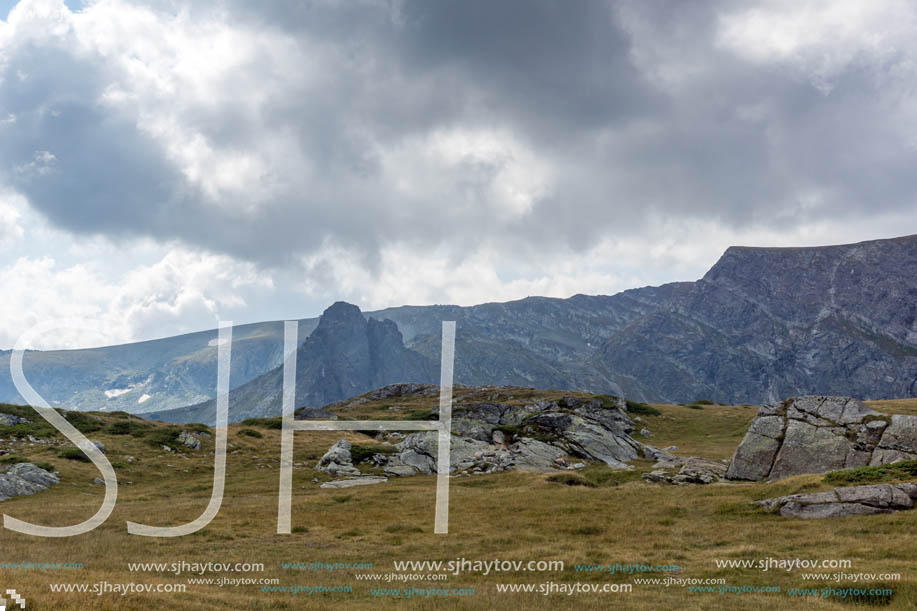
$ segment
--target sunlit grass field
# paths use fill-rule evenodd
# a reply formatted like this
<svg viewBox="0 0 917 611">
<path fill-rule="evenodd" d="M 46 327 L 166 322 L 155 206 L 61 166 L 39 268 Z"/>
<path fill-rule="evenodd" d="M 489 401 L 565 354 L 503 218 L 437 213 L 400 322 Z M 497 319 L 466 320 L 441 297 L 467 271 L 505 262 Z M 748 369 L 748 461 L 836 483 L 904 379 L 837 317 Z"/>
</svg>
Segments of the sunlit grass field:
<svg viewBox="0 0 917 611">
<path fill-rule="evenodd" d="M 717 569 L 715 559 L 844 559 L 853 562 L 847 573 L 901 573 L 901 582 L 880 582 L 895 590 L 889 608 L 917 608 L 917 512 L 815 521 L 787 519 L 761 512 L 750 501 L 794 492 L 830 489 L 822 476 L 801 476 L 775 483 L 669 487 L 644 483 L 636 476 L 593 465 L 582 472 L 596 487 L 570 486 L 548 481 L 549 474 L 504 473 L 451 479 L 449 535 L 433 535 L 435 476 L 417 476 L 343 490 L 322 489 L 312 479 L 328 480 L 312 468 L 329 446 L 342 437 L 362 445 L 377 443 L 360 433 L 296 432 L 295 439 L 293 485 L 293 535 L 276 535 L 280 431 L 253 423 L 230 426 L 226 493 L 218 516 L 202 531 L 182 538 L 154 539 L 127 534 L 126 521 L 169 526 L 191 521 L 203 512 L 211 496 L 214 439 L 205 439 L 201 451 L 166 452 L 143 437 L 108 432 L 125 415 L 100 415 L 104 427 L 86 436 L 105 444 L 108 458 L 118 464 L 118 504 L 104 525 L 82 536 L 56 539 L 34 538 L 3 529 L 0 535 L 0 562 L 82 562 L 84 569 L 37 571 L 0 569 L 1 589 L 14 589 L 26 598 L 29 609 L 392 609 L 609 609 L 855 609 L 853 602 L 787 595 L 788 588 L 855 587 L 852 583 L 803 582 L 799 570 Z M 91 480 L 100 474 L 92 464 L 59 457 L 60 447 L 25 443 L 9 449 L 11 454 L 35 462 L 51 463 L 61 474 L 61 483 L 45 492 L 0 503 L 4 514 L 39 524 L 57 526 L 79 523 L 96 513 L 105 489 Z M 756 411 L 756 407 L 658 405 L 661 414 L 639 416 L 654 435 L 646 441 L 660 447 L 678 445 L 677 455 L 729 459 Z M 691 593 L 687 587 L 637 584 L 629 594 L 498 594 L 495 583 L 632 583 L 634 576 L 574 570 L 574 564 L 678 564 L 678 573 L 635 575 L 639 577 L 724 578 L 729 586 L 780 586 L 781 593 L 735 594 Z M 391 573 L 394 560 L 563 560 L 564 571 L 450 575 L 447 581 L 370 582 L 355 579 L 356 573 Z M 202 577 L 278 578 L 281 586 L 351 586 L 352 592 L 311 594 L 263 593 L 260 585 L 224 586 L 187 584 L 188 573 L 129 572 L 128 562 L 264 563 L 264 573 L 210 573 Z M 186 594 L 52 594 L 49 583 L 186 583 Z M 395 419 L 436 405 L 437 397 L 425 397 L 399 411 L 380 401 L 336 409 L 342 417 Z M 371 588 L 474 588 L 475 596 L 414 598 L 371 595 Z M 372 563 L 373 570 L 316 571 L 283 569 L 281 563 Z M 871 402 L 870 406 L 888 413 L 917 413 L 917 400 Z M 534 395 L 562 396 L 510 388 L 498 399 L 524 402 Z M 257 430 L 263 437 L 238 434 L 241 429 Z M 637 471 L 649 470 L 649 461 L 640 462 Z"/>
</svg>

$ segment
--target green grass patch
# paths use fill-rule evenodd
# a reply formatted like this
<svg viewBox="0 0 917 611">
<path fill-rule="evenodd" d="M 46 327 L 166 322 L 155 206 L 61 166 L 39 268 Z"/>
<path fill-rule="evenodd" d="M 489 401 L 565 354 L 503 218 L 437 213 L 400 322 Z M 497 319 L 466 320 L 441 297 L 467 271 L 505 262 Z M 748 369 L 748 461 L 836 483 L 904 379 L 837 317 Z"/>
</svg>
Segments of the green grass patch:
<svg viewBox="0 0 917 611">
<path fill-rule="evenodd" d="M 396 448 L 387 446 L 365 445 L 353 444 L 351 448 L 351 459 L 354 464 L 358 464 L 371 457 L 376 454 L 382 454 L 387 455 L 394 454 L 397 450 Z"/>
<path fill-rule="evenodd" d="M 891 605 L 894 597 L 894 589 L 890 584 L 884 583 L 877 584 L 851 583 L 845 584 L 832 584 L 829 586 L 835 590 L 846 590 L 845 594 L 828 595 L 827 599 L 835 602 L 861 606 L 872 606 L 879 607 Z"/>
<path fill-rule="evenodd" d="M 97 417 L 78 411 L 64 411 L 63 414 L 66 420 L 80 432 L 85 434 L 95 432 L 101 430 L 104 425 L 104 421 Z"/>
<path fill-rule="evenodd" d="M 177 440 L 180 434 L 183 429 L 176 426 L 166 426 L 168 427 L 155 428 L 144 433 L 144 440 L 150 445 L 156 447 L 164 445 L 168 446 L 173 449 L 178 449 L 179 444 Z"/>
<path fill-rule="evenodd" d="M 563 473 L 559 473 L 548 476 L 546 480 L 547 482 L 562 484 L 568 486 L 579 486 L 593 488 L 598 487 L 595 483 L 575 472 L 567 472 Z"/>
<path fill-rule="evenodd" d="M 868 466 L 830 472 L 824 476 L 824 481 L 829 484 L 836 485 L 865 484 L 901 480 L 910 480 L 917 476 L 917 459 L 884 465 Z"/>
<path fill-rule="evenodd" d="M 660 410 L 645 403 L 641 402 L 629 401 L 626 402 L 628 412 L 632 414 L 651 416 L 658 416 L 662 414 Z"/>
<path fill-rule="evenodd" d="M 238 430 L 237 435 L 240 436 L 244 436 L 261 439 L 265 436 L 262 433 L 256 430 L 248 428 Z"/>
<path fill-rule="evenodd" d="M 598 526 L 588 525 L 584 525 L 573 529 L 569 531 L 571 535 L 586 536 L 594 536 L 602 534 L 604 531 L 604 529 Z"/>
<path fill-rule="evenodd" d="M 637 481 L 641 480 L 641 472 L 637 470 L 624 470 L 614 469 L 603 463 L 593 463 L 580 470 L 576 473 L 599 487 L 608 487 L 615 486 L 632 481 Z"/>
<path fill-rule="evenodd" d="M 278 430 L 282 429 L 282 417 L 276 417 L 274 418 L 250 418 L 244 420 L 240 423 L 246 426 L 256 426 L 267 429 Z"/>
<path fill-rule="evenodd" d="M 183 425 L 184 429 L 190 432 L 195 433 L 211 433 L 211 427 L 202 423 L 191 423 Z"/>
<path fill-rule="evenodd" d="M 68 447 L 58 451 L 58 456 L 61 458 L 83 462 L 90 462 L 89 458 L 79 447 Z"/>
<path fill-rule="evenodd" d="M 140 436 L 144 435 L 147 429 L 153 428 L 153 425 L 140 420 L 118 420 L 107 425 L 102 431 L 112 435 L 133 435 L 135 431 L 144 431 Z"/>
</svg>

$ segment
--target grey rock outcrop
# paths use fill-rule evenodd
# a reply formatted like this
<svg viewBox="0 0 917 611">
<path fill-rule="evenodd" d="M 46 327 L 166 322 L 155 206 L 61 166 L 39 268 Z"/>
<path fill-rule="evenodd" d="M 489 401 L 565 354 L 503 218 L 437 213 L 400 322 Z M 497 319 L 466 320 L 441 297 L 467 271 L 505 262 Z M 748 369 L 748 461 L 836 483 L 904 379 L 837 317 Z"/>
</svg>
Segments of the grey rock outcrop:
<svg viewBox="0 0 917 611">
<path fill-rule="evenodd" d="M 790 495 L 755 502 L 767 511 L 776 512 L 785 517 L 814 518 L 822 518 L 877 514 L 912 509 L 917 498 L 917 484 L 911 483 L 887 484 L 837 488 L 829 492 Z"/>
<path fill-rule="evenodd" d="M 328 473 L 333 476 L 359 476 L 360 472 L 352 463 L 351 450 L 352 444 L 345 440 L 338 440 L 323 456 L 316 467 L 317 470 Z"/>
<path fill-rule="evenodd" d="M 511 469 L 539 471 L 574 468 L 567 464 L 567 455 L 602 462 L 619 469 L 630 469 L 628 462 L 641 457 L 659 460 L 673 457 L 666 452 L 642 443 L 631 437 L 634 425 L 628 414 L 614 404 L 607 404 L 598 399 L 564 397 L 556 401 L 542 400 L 523 405 L 485 402 L 456 405 L 453 409 L 452 437 L 450 455 L 450 471 L 454 473 L 492 473 Z M 383 470 L 389 475 L 397 476 L 417 473 L 428 474 L 436 473 L 438 444 L 436 432 L 412 433 L 395 446 L 399 451 L 388 458 Z"/>
<path fill-rule="evenodd" d="M 870 465 L 877 465 L 917 458 L 917 417 L 898 415 L 889 417 L 869 408 L 855 398 L 831 396 L 804 396 L 789 399 L 778 405 L 762 407 L 751 424 L 745 437 L 736 450 L 726 475 L 728 479 L 758 481 L 764 479 L 774 480 L 805 473 L 818 473 Z"/>
<path fill-rule="evenodd" d="M 182 430 L 177 439 L 178 443 L 189 449 L 195 450 L 199 450 L 201 447 L 201 441 L 188 431 Z"/>
<path fill-rule="evenodd" d="M 4 413 L 0 413 L 0 425 L 7 426 L 13 426 L 18 424 L 29 423 L 32 421 L 12 414 Z"/>
<path fill-rule="evenodd" d="M 10 468 L 6 474 L 0 474 L 0 501 L 4 501 L 14 497 L 34 494 L 44 490 L 53 485 L 58 484 L 60 480 L 58 476 L 30 463 L 18 463 Z"/>
</svg>

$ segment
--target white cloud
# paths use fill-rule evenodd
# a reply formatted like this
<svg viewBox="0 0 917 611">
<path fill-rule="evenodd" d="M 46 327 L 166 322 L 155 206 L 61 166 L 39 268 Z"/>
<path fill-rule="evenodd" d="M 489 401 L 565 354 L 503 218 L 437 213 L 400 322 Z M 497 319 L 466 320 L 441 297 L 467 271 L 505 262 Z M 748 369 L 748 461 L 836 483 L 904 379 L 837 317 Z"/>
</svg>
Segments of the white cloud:
<svg viewBox="0 0 917 611">
<path fill-rule="evenodd" d="M 115 277 L 105 271 L 102 260 L 66 266 L 59 265 L 51 258 L 21 258 L 10 265 L 0 268 L 0 286 L 4 286 L 4 299 L 0 301 L 0 346 L 11 347 L 24 331 L 34 325 L 50 319 L 68 317 L 100 319 L 109 323 L 112 337 L 101 337 L 82 332 L 63 332 L 55 337 L 39 338 L 34 347 L 48 349 L 110 344 L 213 328 L 219 319 L 246 307 L 245 293 L 253 290 L 270 291 L 273 287 L 271 277 L 257 270 L 251 264 L 238 262 L 226 256 L 174 250 L 154 264 L 135 268 Z M 117 250 L 113 248 L 107 256 L 117 256 Z"/>
<path fill-rule="evenodd" d="M 913 61 L 916 47 L 914 34 L 917 30 L 917 6 L 905 0 L 783 0 L 767 2 L 753 7 L 744 7 L 720 18 L 718 40 L 721 45 L 753 61 L 781 63 L 803 70 L 824 93 L 830 92 L 835 76 L 854 65 L 879 67 L 887 62 Z"/>
<path fill-rule="evenodd" d="M 5 250 L 15 245 L 21 241 L 24 235 L 24 231 L 20 222 L 22 215 L 21 211 L 25 208 L 25 200 L 20 195 L 13 193 L 5 193 L 0 190 L 0 250 Z"/>
</svg>

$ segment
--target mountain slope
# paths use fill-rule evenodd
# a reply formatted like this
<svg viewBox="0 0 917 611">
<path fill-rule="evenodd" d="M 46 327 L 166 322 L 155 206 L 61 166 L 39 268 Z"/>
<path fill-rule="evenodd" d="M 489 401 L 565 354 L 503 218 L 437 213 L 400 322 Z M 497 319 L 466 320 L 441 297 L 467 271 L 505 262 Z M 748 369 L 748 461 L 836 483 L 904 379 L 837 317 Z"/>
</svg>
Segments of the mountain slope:
<svg viewBox="0 0 917 611">
<path fill-rule="evenodd" d="M 315 330 L 297 350 L 297 379 L 296 406 L 320 406 L 395 382 L 432 382 L 438 373 L 429 359 L 414 351 L 404 347 L 401 334 L 393 321 L 364 317 L 357 306 L 338 301 L 323 313 Z M 282 363 L 269 372 L 231 391 L 229 399 L 230 422 L 253 417 L 277 416 L 281 413 L 283 382 L 283 367 Z M 190 407 L 145 414 L 149 418 L 172 422 L 214 422 L 216 415 L 215 400 L 210 400 Z"/>
<path fill-rule="evenodd" d="M 687 292 L 650 315 L 641 318 L 609 338 L 591 360 L 591 367 L 621 382 L 625 392 L 645 400 L 688 401 L 703 397 L 731 403 L 771 401 L 799 394 L 844 394 L 865 398 L 914 397 L 917 382 L 917 236 L 819 248 L 730 248 L 713 268 Z"/>
<path fill-rule="evenodd" d="M 24 372 L 31 385 L 52 405 L 69 409 L 92 410 L 121 410 L 136 413 L 187 405 L 215 396 L 217 355 L 217 330 L 211 330 L 173 337 L 129 344 L 91 349 L 50 351 L 27 351 L 23 361 Z M 233 329 L 232 358 L 232 385 L 240 385 L 263 374 L 279 364 L 282 358 L 283 322 L 239 325 Z M 9 365 L 11 351 L 1 351 L 0 356 L 0 403 L 25 403 L 12 383 Z M 300 343 L 306 338 L 317 323 L 317 318 L 300 321 Z"/>
</svg>

